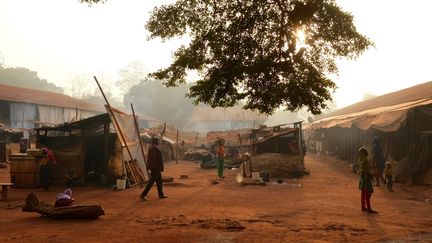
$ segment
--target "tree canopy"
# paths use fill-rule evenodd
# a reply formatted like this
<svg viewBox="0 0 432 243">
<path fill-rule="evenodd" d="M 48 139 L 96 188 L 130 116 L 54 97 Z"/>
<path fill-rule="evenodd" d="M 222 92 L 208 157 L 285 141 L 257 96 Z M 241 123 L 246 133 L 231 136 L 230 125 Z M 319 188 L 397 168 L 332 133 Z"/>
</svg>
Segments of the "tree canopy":
<svg viewBox="0 0 432 243">
<path fill-rule="evenodd" d="M 187 70 L 198 70 L 203 77 L 191 86 L 188 95 L 198 102 L 206 103 L 214 107 L 219 106 L 226 107 L 235 105 L 240 99 L 245 102 L 244 108 L 255 109 L 269 114 L 281 106 L 292 112 L 304 107 L 315 114 L 319 114 L 326 106 L 326 101 L 331 99 L 331 92 L 337 87 L 329 75 L 337 73 L 336 58 L 344 57 L 349 59 L 356 58 L 373 44 L 368 38 L 358 33 L 353 23 L 353 16 L 340 8 L 334 0 L 245 0 L 241 1 L 225 0 L 179 0 L 172 4 L 163 5 L 154 9 L 146 26 L 150 33 L 150 38 L 158 38 L 167 39 L 187 35 L 191 37 L 189 45 L 180 47 L 175 53 L 172 64 L 151 74 L 155 78 L 164 80 L 169 87 L 185 82 Z M 94 0 L 84 2 L 100 2 Z"/>
</svg>

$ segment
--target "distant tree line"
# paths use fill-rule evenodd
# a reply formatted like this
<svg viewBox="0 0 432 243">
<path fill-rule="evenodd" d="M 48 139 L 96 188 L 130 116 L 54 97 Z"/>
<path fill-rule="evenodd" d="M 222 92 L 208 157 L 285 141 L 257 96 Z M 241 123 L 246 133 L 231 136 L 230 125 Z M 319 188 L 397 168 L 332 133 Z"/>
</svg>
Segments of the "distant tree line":
<svg viewBox="0 0 432 243">
<path fill-rule="evenodd" d="M 28 88 L 46 91 L 62 93 L 64 92 L 63 88 L 59 87 L 52 83 L 50 83 L 45 79 L 39 78 L 37 72 L 31 70 L 27 68 L 21 67 L 6 67 L 0 63 L 0 83 L 4 84 L 9 85 Z"/>
</svg>

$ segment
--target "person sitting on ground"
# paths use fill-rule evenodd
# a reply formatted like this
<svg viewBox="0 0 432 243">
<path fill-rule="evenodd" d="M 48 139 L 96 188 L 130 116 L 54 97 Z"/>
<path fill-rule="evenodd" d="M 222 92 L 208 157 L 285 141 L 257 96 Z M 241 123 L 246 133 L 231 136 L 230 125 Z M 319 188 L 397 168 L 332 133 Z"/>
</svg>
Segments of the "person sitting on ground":
<svg viewBox="0 0 432 243">
<path fill-rule="evenodd" d="M 359 157 L 360 178 L 359 179 L 359 188 L 361 191 L 361 210 L 364 212 L 368 211 L 367 212 L 371 214 L 375 214 L 378 212 L 371 208 L 371 204 L 370 201 L 372 193 L 374 192 L 373 187 L 373 174 L 370 163 L 367 157 L 368 157 L 368 153 L 367 148 L 363 147 L 359 149 L 358 157 Z"/>
<path fill-rule="evenodd" d="M 392 166 L 390 161 L 389 161 L 385 163 L 384 175 L 386 179 L 387 188 L 389 192 L 391 192 L 393 191 L 392 187 L 393 181 L 393 175 Z"/>
<path fill-rule="evenodd" d="M 58 194 L 56 197 L 55 207 L 61 207 L 72 206 L 74 200 L 72 197 L 72 190 L 69 188 L 68 188 L 63 192 Z"/>
</svg>

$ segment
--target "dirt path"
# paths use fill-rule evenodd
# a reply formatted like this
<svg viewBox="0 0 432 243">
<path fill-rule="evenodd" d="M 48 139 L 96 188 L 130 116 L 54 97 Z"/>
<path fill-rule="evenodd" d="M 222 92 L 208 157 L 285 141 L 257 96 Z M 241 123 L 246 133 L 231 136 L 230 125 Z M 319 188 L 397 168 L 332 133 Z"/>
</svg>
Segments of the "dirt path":
<svg viewBox="0 0 432 243">
<path fill-rule="evenodd" d="M 164 200 L 157 200 L 155 187 L 150 193 L 150 202 L 142 202 L 137 198 L 142 188 L 134 188 L 123 191 L 114 191 L 108 188 L 86 186 L 75 188 L 74 193 L 77 203 L 100 204 L 105 208 L 106 215 L 97 220 L 89 221 L 76 220 L 70 221 L 47 220 L 31 213 L 22 213 L 20 207 L 31 189 L 11 189 L 9 202 L 0 202 L 0 241 L 23 242 L 196 242 L 281 242 L 293 241 L 308 242 L 338 242 L 342 241 L 359 242 L 386 241 L 394 239 L 432 241 L 432 204 L 425 201 L 426 197 L 432 198 L 431 189 L 422 187 L 410 187 L 399 184 L 394 185 L 395 192 L 389 193 L 382 187 L 376 189 L 372 197 L 372 206 L 380 213 L 376 215 L 369 215 L 360 211 L 359 192 L 357 188 L 357 176 L 349 172 L 349 168 L 346 163 L 327 157 L 307 156 L 306 165 L 311 171 L 311 175 L 297 181 L 290 179 L 283 184 L 269 183 L 265 186 L 240 186 L 235 181 L 235 175 L 239 172 L 234 170 L 226 171 L 226 178 L 218 184 L 212 184 L 210 180 L 215 178 L 215 170 L 201 170 L 198 165 L 191 162 L 182 161 L 178 164 L 167 164 L 166 174 L 175 177 L 175 183 L 164 188 L 169 198 Z M 36 192 L 41 200 L 54 203 L 55 194 L 63 188 L 59 187 L 51 192 Z M 182 173 L 189 175 L 189 179 L 178 179 Z"/>
</svg>

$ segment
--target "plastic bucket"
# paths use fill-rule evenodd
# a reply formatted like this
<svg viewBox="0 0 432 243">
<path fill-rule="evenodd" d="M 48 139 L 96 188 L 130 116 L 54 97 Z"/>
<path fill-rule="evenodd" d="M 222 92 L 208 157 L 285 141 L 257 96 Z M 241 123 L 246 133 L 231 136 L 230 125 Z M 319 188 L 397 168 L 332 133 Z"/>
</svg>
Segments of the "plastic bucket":
<svg viewBox="0 0 432 243">
<path fill-rule="evenodd" d="M 117 179 L 117 189 L 120 190 L 125 190 L 126 188 L 126 180 L 122 179 Z"/>
<path fill-rule="evenodd" d="M 252 180 L 260 180 L 261 179 L 260 176 L 260 172 L 252 172 Z"/>
<path fill-rule="evenodd" d="M 261 177 L 264 182 L 270 182 L 270 172 L 268 171 L 261 171 Z"/>
</svg>

